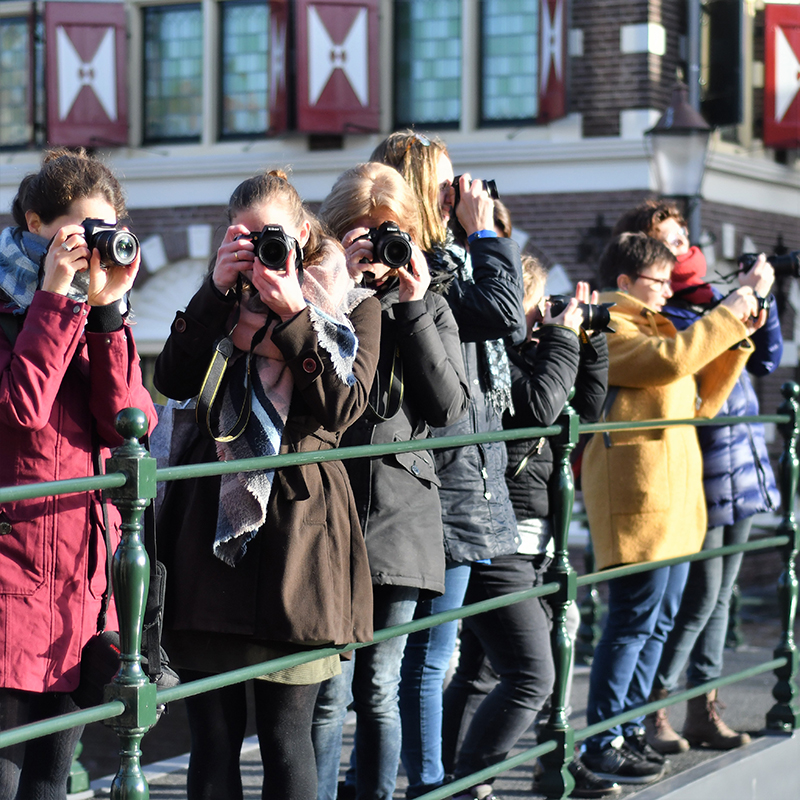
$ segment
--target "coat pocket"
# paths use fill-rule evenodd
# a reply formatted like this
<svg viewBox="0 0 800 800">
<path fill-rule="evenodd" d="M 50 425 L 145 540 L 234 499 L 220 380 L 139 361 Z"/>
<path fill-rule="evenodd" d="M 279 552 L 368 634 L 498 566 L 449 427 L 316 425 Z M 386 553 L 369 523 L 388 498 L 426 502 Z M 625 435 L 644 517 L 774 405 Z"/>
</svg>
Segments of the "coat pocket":
<svg viewBox="0 0 800 800">
<path fill-rule="evenodd" d="M 666 443 L 665 439 L 659 439 L 629 444 L 615 444 L 605 450 L 607 461 L 607 475 L 609 483 L 609 499 L 611 514 L 635 514 L 667 511 L 671 505 L 668 462 Z"/>
<path fill-rule="evenodd" d="M 16 501 L 0 506 L 0 560 L 2 564 L 0 571 L 0 595 L 33 595 L 44 582 L 47 545 L 47 529 L 54 524 L 51 516 L 44 513 L 45 500 L 38 499 L 31 501 Z"/>
<path fill-rule="evenodd" d="M 427 451 L 416 451 L 405 453 L 395 453 L 390 456 L 395 462 L 412 475 L 421 480 L 439 487 L 441 483 L 437 475 L 431 454 Z"/>
</svg>

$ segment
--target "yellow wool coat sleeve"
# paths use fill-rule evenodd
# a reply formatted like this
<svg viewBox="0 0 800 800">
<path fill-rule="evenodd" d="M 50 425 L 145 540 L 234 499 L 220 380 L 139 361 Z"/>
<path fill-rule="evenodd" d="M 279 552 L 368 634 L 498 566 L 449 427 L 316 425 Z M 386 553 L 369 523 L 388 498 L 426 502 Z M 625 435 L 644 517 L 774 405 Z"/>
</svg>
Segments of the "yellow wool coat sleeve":
<svg viewBox="0 0 800 800">
<path fill-rule="evenodd" d="M 702 486 L 702 461 L 695 429 L 689 425 L 670 428 L 613 433 L 610 448 L 599 433 L 587 445 L 582 468 L 583 489 L 598 569 L 618 564 L 662 559 L 696 552 L 701 548 L 708 520 Z M 751 351 L 744 325 L 725 308 L 718 308 L 683 332 L 678 332 L 668 319 L 620 292 L 602 296 L 601 301 L 618 303 L 612 310 L 612 325 L 617 333 L 607 336 L 610 356 L 609 385 L 620 387 L 608 417 L 611 421 L 658 419 L 688 419 L 700 414 L 715 414 L 740 373 Z"/>
</svg>

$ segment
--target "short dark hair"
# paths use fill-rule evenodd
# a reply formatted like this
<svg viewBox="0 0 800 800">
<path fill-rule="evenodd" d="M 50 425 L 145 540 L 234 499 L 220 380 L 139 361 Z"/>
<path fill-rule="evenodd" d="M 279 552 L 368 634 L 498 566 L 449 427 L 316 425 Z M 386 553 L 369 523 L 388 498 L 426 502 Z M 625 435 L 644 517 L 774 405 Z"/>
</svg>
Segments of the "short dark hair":
<svg viewBox="0 0 800 800">
<path fill-rule="evenodd" d="M 34 211 L 46 225 L 66 213 L 74 201 L 101 195 L 115 210 L 118 220 L 126 216 L 124 193 L 119 182 L 107 166 L 81 148 L 74 150 L 60 148 L 46 151 L 43 158 L 42 166 L 39 172 L 24 176 L 12 204 L 12 215 L 17 226 L 27 231 L 26 211 Z"/>
<path fill-rule="evenodd" d="M 656 229 L 664 220 L 673 218 L 681 225 L 685 225 L 685 221 L 677 205 L 669 201 L 652 199 L 647 199 L 635 207 L 625 212 L 615 224 L 612 235 L 617 235 L 628 232 L 641 232 L 653 237 Z"/>
<path fill-rule="evenodd" d="M 599 273 L 601 284 L 604 288 L 616 288 L 618 276 L 624 274 L 634 278 L 642 270 L 657 264 L 666 263 L 673 265 L 676 257 L 662 242 L 641 232 L 617 234 L 607 245 L 601 257 L 599 265 Z"/>
</svg>

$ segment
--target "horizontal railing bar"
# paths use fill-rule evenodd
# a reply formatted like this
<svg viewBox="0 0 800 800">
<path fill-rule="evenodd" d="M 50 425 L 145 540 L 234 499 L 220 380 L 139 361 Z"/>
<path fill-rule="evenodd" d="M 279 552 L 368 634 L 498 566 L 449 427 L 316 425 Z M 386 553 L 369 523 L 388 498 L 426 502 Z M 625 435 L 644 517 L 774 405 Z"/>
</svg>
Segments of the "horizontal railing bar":
<svg viewBox="0 0 800 800">
<path fill-rule="evenodd" d="M 645 572 L 666 566 L 670 566 L 682 563 L 705 560 L 737 553 L 764 550 L 788 544 L 790 540 L 787 535 L 779 535 L 755 540 L 739 544 L 725 546 L 711 550 L 703 551 L 694 554 L 656 561 L 644 562 L 611 568 L 577 577 L 577 586 L 583 586 L 593 584 L 616 578 Z"/>
<path fill-rule="evenodd" d="M 325 450 L 291 453 L 227 462 L 212 462 L 163 468 L 156 471 L 157 480 L 176 480 L 266 469 L 277 469 L 282 467 L 360 458 L 372 458 L 390 454 L 461 447 L 475 444 L 552 436 L 561 432 L 561 426 L 551 426 L 546 428 L 535 428 L 467 434 L 449 437 L 433 438 L 346 447 Z"/>
<path fill-rule="evenodd" d="M 630 421 L 604 422 L 582 424 L 578 427 L 581 433 L 589 433 L 663 428 L 681 426 L 706 427 L 710 426 L 717 427 L 748 423 L 766 422 L 778 424 L 789 424 L 791 420 L 789 415 L 772 415 L 732 416 L 708 418 L 695 418 Z"/>
<path fill-rule="evenodd" d="M 453 795 L 485 781 L 505 771 L 510 770 L 548 753 L 556 750 L 556 742 L 551 740 L 543 743 L 498 763 L 465 777 L 447 784 L 423 795 L 419 796 L 418 800 L 445 800 Z"/>
<path fill-rule="evenodd" d="M 499 441 L 510 441 L 554 436 L 562 433 L 562 426 L 516 429 L 407 441 L 339 448 L 327 450 L 285 454 L 224 462 L 211 462 L 158 469 L 155 480 L 181 480 L 265 469 L 277 469 L 282 467 L 356 458 L 372 458 L 396 453 L 453 448 Z M 127 482 L 127 476 L 122 473 L 109 474 L 11 487 L 0 487 L 0 502 L 6 502 L 121 487 Z M 697 426 L 734 424 L 746 421 L 788 423 L 790 418 L 785 415 L 760 415 L 752 417 L 720 417 L 712 419 L 656 420 L 633 422 L 595 423 L 578 425 L 580 433 L 660 428 L 678 425 L 693 425 Z"/>
<path fill-rule="evenodd" d="M 558 584 L 550 583 L 527 590 L 511 593 L 394 626 L 376 631 L 372 641 L 311 650 L 285 656 L 259 664 L 241 668 L 163 690 L 158 692 L 158 701 L 164 703 L 196 695 L 206 691 L 214 690 L 332 655 L 336 655 L 370 646 L 375 643 L 433 627 L 443 622 L 448 622 L 510 605 L 523 600 L 555 594 L 560 590 Z"/>
<path fill-rule="evenodd" d="M 111 701 L 101 705 L 69 713 L 6 730 L 0 733 L 0 749 L 82 725 L 114 718 L 122 715 L 125 711 L 125 704 L 120 701 Z"/>
<path fill-rule="evenodd" d="M 104 489 L 122 487 L 127 481 L 127 476 L 123 473 L 109 473 L 109 474 L 38 483 L 9 487 L 0 487 L 0 503 L 5 502 L 39 498 L 49 496 L 55 496 Z"/>
<path fill-rule="evenodd" d="M 657 710 L 707 693 L 715 689 L 784 667 L 788 662 L 788 657 L 781 657 L 703 684 L 673 695 L 666 701 L 661 700 L 648 703 L 637 708 L 582 729 L 575 731 L 575 741 L 582 741 L 594 735 L 604 732 L 617 725 L 622 724 L 640 716 L 646 715 Z"/>
</svg>

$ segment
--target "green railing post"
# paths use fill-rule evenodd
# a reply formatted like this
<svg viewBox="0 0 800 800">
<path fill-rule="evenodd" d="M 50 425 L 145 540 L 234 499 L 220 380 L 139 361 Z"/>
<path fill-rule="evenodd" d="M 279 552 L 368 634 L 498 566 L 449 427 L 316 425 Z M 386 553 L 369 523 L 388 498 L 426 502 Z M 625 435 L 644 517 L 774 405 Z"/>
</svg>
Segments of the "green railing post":
<svg viewBox="0 0 800 800">
<path fill-rule="evenodd" d="M 121 700 L 127 711 L 108 723 L 120 737 L 120 766 L 111 788 L 111 800 L 149 800 L 149 789 L 140 765 L 142 737 L 157 721 L 156 688 L 142 670 L 140 651 L 144 610 L 149 584 L 149 559 L 143 543 L 143 512 L 156 493 L 156 461 L 137 440 L 147 433 L 148 421 L 145 414 L 138 409 L 127 408 L 117 416 L 116 428 L 125 441 L 107 462 L 107 472 L 122 472 L 128 477 L 125 485 L 108 491 L 108 495 L 121 514 L 121 539 L 113 558 L 112 578 L 121 639 L 120 668 L 111 685 L 106 687 L 105 700 Z"/>
<path fill-rule="evenodd" d="M 602 609 L 599 591 L 596 584 L 591 584 L 587 589 L 585 596 L 579 607 L 581 620 L 576 637 L 575 654 L 575 662 L 583 665 L 590 666 L 592 662 L 596 645 L 599 640 L 601 633 L 600 621 Z M 590 538 L 585 547 L 583 557 L 585 574 L 592 574 L 595 570 L 595 562 L 592 543 Z"/>
<path fill-rule="evenodd" d="M 776 658 L 785 657 L 788 663 L 774 672 L 778 679 L 772 691 L 776 703 L 767 714 L 767 728 L 789 732 L 800 727 L 800 707 L 798 703 L 798 653 L 794 638 L 794 628 L 798 598 L 798 582 L 795 563 L 798 551 L 798 530 L 795 512 L 795 501 L 800 470 L 797 448 L 800 420 L 799 409 L 800 385 L 790 382 L 784 384 L 781 391 L 785 399 L 779 410 L 779 414 L 788 414 L 791 419 L 790 424 L 778 426 L 785 439 L 785 447 L 780 459 L 780 486 L 783 510 L 783 518 L 776 532 L 789 536 L 789 542 L 782 550 L 784 567 L 778 581 L 778 597 L 782 626 L 782 634 L 780 644 L 774 652 Z"/>
<path fill-rule="evenodd" d="M 555 683 L 551 700 L 551 712 L 549 720 L 542 730 L 541 740 L 554 740 L 557 745 L 555 750 L 541 757 L 544 773 L 539 781 L 539 789 L 549 798 L 560 798 L 568 796 L 574 787 L 574 779 L 567 768 L 574 755 L 574 731 L 569 725 L 566 693 L 573 652 L 573 644 L 566 627 L 567 609 L 570 603 L 575 602 L 577 594 L 576 574 L 569 561 L 568 540 L 574 497 L 574 482 L 570 456 L 579 439 L 579 417 L 568 403 L 559 419 L 561 433 L 551 439 L 554 456 L 554 471 L 551 481 L 552 517 L 554 528 L 555 553 L 546 577 L 548 583 L 555 582 L 560 585 L 559 592 L 548 598 L 553 610 L 551 642 L 555 666 Z"/>
</svg>

